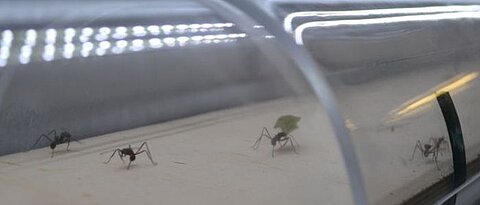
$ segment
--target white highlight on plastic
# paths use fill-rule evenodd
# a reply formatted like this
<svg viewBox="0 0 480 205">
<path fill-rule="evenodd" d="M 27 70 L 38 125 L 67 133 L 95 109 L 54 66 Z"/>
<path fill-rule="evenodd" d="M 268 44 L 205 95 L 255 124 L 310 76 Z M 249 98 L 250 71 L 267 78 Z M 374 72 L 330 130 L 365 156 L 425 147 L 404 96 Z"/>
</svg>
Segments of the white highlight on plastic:
<svg viewBox="0 0 480 205">
<path fill-rule="evenodd" d="M 162 43 L 161 39 L 157 38 L 151 38 L 153 39 L 149 39 L 149 41 L 148 41 L 151 48 L 155 48 L 154 49 L 163 47 L 163 43 Z"/>
<path fill-rule="evenodd" d="M 164 25 L 160 27 L 163 32 L 163 33 L 167 34 L 167 35 L 171 33 L 174 28 L 174 26 L 170 25 Z"/>
<path fill-rule="evenodd" d="M 103 27 L 99 28 L 99 33 L 103 35 L 109 35 L 111 31 L 111 29 L 107 27 Z"/>
<path fill-rule="evenodd" d="M 55 46 L 51 45 L 53 44 L 49 44 L 44 47 L 44 51 L 42 55 L 43 60 L 48 61 L 52 61 L 54 58 L 55 50 Z"/>
<path fill-rule="evenodd" d="M 470 5 L 464 6 L 460 6 L 435 6 L 425 7 L 403 8 L 377 9 L 365 10 L 357 10 L 335 11 L 310 11 L 294 12 L 287 15 L 284 19 L 284 28 L 287 32 L 292 33 L 293 31 L 293 27 L 292 23 L 295 18 L 302 17 L 331 17 L 360 16 L 383 15 L 391 15 L 414 14 L 429 14 L 451 12 L 459 12 L 476 11 L 480 10 L 480 6 Z"/>
<path fill-rule="evenodd" d="M 128 42 L 125 40 L 120 40 L 116 42 L 115 41 L 115 45 L 112 49 L 112 53 L 116 54 L 120 54 L 120 53 L 124 52 L 125 48 L 128 46 Z"/>
<path fill-rule="evenodd" d="M 69 59 L 73 57 L 73 53 L 75 49 L 75 45 L 71 43 L 68 43 L 64 45 L 63 52 L 63 57 L 67 59 Z"/>
<path fill-rule="evenodd" d="M 48 44 L 55 44 L 57 35 L 57 31 L 54 29 L 47 29 L 46 32 L 45 43 Z"/>
<path fill-rule="evenodd" d="M 129 49 L 132 51 L 139 51 L 144 49 L 144 41 L 141 39 L 136 39 L 132 41 L 132 44 Z"/>
<path fill-rule="evenodd" d="M 159 35 L 160 33 L 160 27 L 156 25 L 151 25 L 147 27 L 147 30 L 153 35 Z"/>
<path fill-rule="evenodd" d="M 171 47 L 175 46 L 175 40 L 176 42 L 175 38 L 171 37 L 167 37 L 169 38 L 164 38 L 163 41 L 167 46 Z"/>
<path fill-rule="evenodd" d="M 106 50 L 101 48 L 97 48 L 95 51 L 96 55 L 101 56 L 102 56 L 106 54 Z"/>
<path fill-rule="evenodd" d="M 0 48 L 0 59 L 8 59 L 10 55 L 10 47 L 4 46 L 2 45 Z"/>
<path fill-rule="evenodd" d="M 35 46 L 36 43 L 37 33 L 34 29 L 30 29 L 26 31 L 26 33 L 25 44 L 31 46 Z"/>
<path fill-rule="evenodd" d="M 180 36 L 182 37 L 179 37 L 176 39 L 179 43 L 180 46 L 185 46 L 186 44 L 190 39 L 191 38 L 184 36 Z"/>
<path fill-rule="evenodd" d="M 133 34 L 134 36 L 138 37 L 142 37 L 146 35 L 147 35 L 147 33 L 145 29 L 145 27 L 141 26 L 135 26 L 132 28 Z"/>
<path fill-rule="evenodd" d="M 13 32 L 10 30 L 4 30 L 2 33 L 1 47 L 2 46 L 12 47 L 11 46 L 11 42 L 13 41 L 14 37 Z"/>
<path fill-rule="evenodd" d="M 94 46 L 93 43 L 89 42 L 86 42 L 82 44 L 81 55 L 83 57 L 88 57 L 90 55 L 90 51 L 93 50 Z"/>
<path fill-rule="evenodd" d="M 385 24 L 405 22 L 412 22 L 435 21 L 443 20 L 462 19 L 476 19 L 480 18 L 480 12 L 458 12 L 456 13 L 446 13 L 423 15 L 399 16 L 394 17 L 390 17 L 367 19 L 341 20 L 331 21 L 319 21 L 306 23 L 301 25 L 295 29 L 294 34 L 295 39 L 297 44 L 303 45 L 303 33 L 306 29 L 315 28 L 322 28 L 344 26 L 370 25 L 381 24 Z"/>
<path fill-rule="evenodd" d="M 123 39 L 127 37 L 128 35 L 127 33 L 128 29 L 126 27 L 122 26 L 118 27 L 115 28 L 115 33 L 113 33 L 112 37 L 116 39 Z"/>
<path fill-rule="evenodd" d="M 111 44 L 111 43 L 107 41 L 103 41 L 99 43 L 99 47 L 102 49 L 106 50 L 106 49 L 110 48 Z"/>
<path fill-rule="evenodd" d="M 5 67 L 7 64 L 7 59 L 0 58 L 0 67 Z"/>
<path fill-rule="evenodd" d="M 90 36 L 92 35 L 94 31 L 93 29 L 89 27 L 86 27 L 82 29 L 82 34 L 80 35 L 86 36 Z"/>
<path fill-rule="evenodd" d="M 68 28 L 64 30 L 64 42 L 67 43 L 72 43 L 73 39 L 76 34 L 76 30 L 72 28 Z"/>
</svg>

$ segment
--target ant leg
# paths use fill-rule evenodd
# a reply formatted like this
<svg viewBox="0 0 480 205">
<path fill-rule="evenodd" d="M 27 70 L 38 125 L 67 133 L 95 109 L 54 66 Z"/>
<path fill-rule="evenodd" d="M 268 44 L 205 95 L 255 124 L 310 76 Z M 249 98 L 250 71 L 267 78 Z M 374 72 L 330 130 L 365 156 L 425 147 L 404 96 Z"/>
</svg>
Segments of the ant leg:
<svg viewBox="0 0 480 205">
<path fill-rule="evenodd" d="M 57 133 L 55 129 L 51 130 L 47 135 L 55 134 L 53 135 L 56 136 L 57 136 Z"/>
<path fill-rule="evenodd" d="M 150 151 L 147 143 L 145 142 L 141 145 L 140 149 L 144 144 L 146 148 L 147 149 L 140 152 L 137 152 L 141 150 L 139 149 L 138 149 L 136 154 L 135 155 L 139 154 L 143 152 L 145 152 L 149 158 L 153 165 L 157 165 L 159 163 L 154 162 Z"/>
<path fill-rule="evenodd" d="M 134 154 L 137 155 L 143 153 L 147 154 L 147 155 L 151 161 L 153 165 L 155 165 L 156 167 L 157 163 L 155 162 L 154 162 L 151 156 L 147 150 L 143 150 L 137 153 Z"/>
<path fill-rule="evenodd" d="M 272 145 L 272 158 L 274 158 L 275 154 L 274 156 L 275 151 L 275 147 L 276 146 Z"/>
<path fill-rule="evenodd" d="M 127 167 L 127 169 L 128 171 L 131 165 L 132 161 L 129 161 L 129 163 Z"/>
<path fill-rule="evenodd" d="M 81 142 L 79 140 L 72 136 L 70 136 L 70 139 L 75 141 L 76 142 L 81 144 Z"/>
<path fill-rule="evenodd" d="M 293 141 L 297 146 L 298 149 L 300 147 L 298 143 L 295 138 L 291 135 L 288 136 L 292 139 L 293 139 Z"/>
<path fill-rule="evenodd" d="M 115 154 L 116 153 L 121 151 L 118 149 L 117 149 L 115 150 L 114 151 L 108 160 L 105 162 L 103 163 L 105 164 L 109 163 Z M 123 162 L 123 159 L 122 160 Z"/>
<path fill-rule="evenodd" d="M 423 150 L 422 145 L 420 141 L 421 140 L 417 140 L 417 142 L 415 146 L 414 150 L 412 154 L 412 156 L 410 160 L 414 160 L 413 159 L 415 155 L 415 151 L 416 153 L 417 147 L 423 154 Z"/>
<path fill-rule="evenodd" d="M 289 138 L 289 140 L 291 144 L 291 146 L 292 146 L 295 153 L 298 154 L 298 153 L 295 148 L 295 146 L 293 142 L 292 138 Z"/>
<path fill-rule="evenodd" d="M 284 147 L 288 142 L 288 140 L 284 140 L 286 141 L 282 144 L 281 143 L 280 149 Z"/>
<path fill-rule="evenodd" d="M 30 149 L 32 149 L 36 146 L 34 145 L 37 145 L 43 136 L 45 138 L 48 139 L 51 143 L 52 141 L 52 139 L 51 139 L 46 135 L 43 134 L 39 136 L 36 141 L 31 147 Z"/>
<path fill-rule="evenodd" d="M 266 127 L 263 127 L 262 132 L 259 138 L 258 138 L 254 144 L 255 145 L 250 146 L 255 150 L 258 149 L 258 148 L 263 137 L 264 136 L 270 139 L 272 139 L 272 138 L 268 131 Z"/>
<path fill-rule="evenodd" d="M 67 141 L 67 146 L 66 151 L 69 151 L 70 140 L 71 142 L 70 137 Z"/>
<path fill-rule="evenodd" d="M 441 170 L 438 164 L 438 152 L 434 152 L 433 155 L 433 159 L 436 164 L 437 169 L 440 171 Z"/>
</svg>

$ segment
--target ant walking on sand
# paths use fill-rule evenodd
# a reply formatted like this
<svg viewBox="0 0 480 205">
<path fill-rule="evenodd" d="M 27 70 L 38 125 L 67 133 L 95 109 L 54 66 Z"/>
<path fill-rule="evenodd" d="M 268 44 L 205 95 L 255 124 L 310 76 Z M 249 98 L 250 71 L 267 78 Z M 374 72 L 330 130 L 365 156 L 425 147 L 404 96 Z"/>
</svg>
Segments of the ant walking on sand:
<svg viewBox="0 0 480 205">
<path fill-rule="evenodd" d="M 421 151 L 423 156 L 423 157 L 428 158 L 431 154 L 433 160 L 436 164 L 438 170 L 440 170 L 440 168 L 438 164 L 438 154 L 443 154 L 440 152 L 441 146 L 442 144 L 446 144 L 447 142 L 444 136 L 440 137 L 430 137 L 428 143 L 422 144 L 420 140 L 417 140 L 411 159 L 412 160 L 414 159 L 415 153 L 417 149 Z"/>
<path fill-rule="evenodd" d="M 69 151 L 69 147 L 71 140 L 73 140 L 79 143 L 81 143 L 79 141 L 72 136 L 69 132 L 65 131 L 62 131 L 58 136 L 56 131 L 55 129 L 46 134 L 47 135 L 44 134 L 40 135 L 34 144 L 31 148 L 32 149 L 37 145 L 42 138 L 42 137 L 45 138 L 51 142 L 50 145 L 49 145 L 52 150 L 51 157 L 55 156 L 54 155 L 54 149 L 55 149 L 57 145 L 65 143 L 67 143 L 67 146 L 66 151 Z M 50 135 L 53 134 L 53 139 L 49 138 Z"/>
<path fill-rule="evenodd" d="M 157 165 L 157 163 L 153 161 L 147 142 L 143 142 L 139 148 L 134 152 L 130 144 L 128 148 L 118 149 L 120 148 L 115 149 L 109 159 L 105 162 L 103 163 L 108 164 L 117 152 L 119 156 L 122 161 L 123 162 L 124 162 L 123 158 L 127 156 L 129 156 L 129 163 L 127 167 L 127 171 L 130 167 L 132 162 L 136 159 L 136 155 L 143 154 L 141 153 L 146 153 L 148 157 L 153 165 Z M 146 149 L 142 150 L 142 149 L 145 145 Z"/>
<path fill-rule="evenodd" d="M 274 157 L 275 150 L 275 146 L 276 146 L 278 142 L 280 144 L 280 148 L 284 147 L 288 142 L 290 142 L 292 146 L 295 153 L 297 153 L 295 147 L 295 145 L 299 146 L 299 145 L 295 139 L 290 133 L 299 127 L 297 125 L 301 117 L 297 117 L 292 115 L 285 115 L 287 116 L 282 116 L 278 118 L 274 126 L 274 128 L 279 128 L 281 131 L 276 134 L 276 135 L 272 137 L 266 127 L 264 127 L 260 136 L 256 141 L 252 147 L 255 151 L 258 148 L 263 137 L 267 137 L 270 141 L 272 145 L 272 157 Z M 282 145 L 281 142 L 285 142 Z"/>
</svg>

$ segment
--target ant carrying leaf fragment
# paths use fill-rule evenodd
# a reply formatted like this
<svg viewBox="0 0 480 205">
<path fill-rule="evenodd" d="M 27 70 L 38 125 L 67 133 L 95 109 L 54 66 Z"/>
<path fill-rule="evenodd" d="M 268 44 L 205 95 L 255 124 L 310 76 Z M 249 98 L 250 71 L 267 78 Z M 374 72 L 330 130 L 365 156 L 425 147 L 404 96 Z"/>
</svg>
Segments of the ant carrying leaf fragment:
<svg viewBox="0 0 480 205">
<path fill-rule="evenodd" d="M 281 129 L 278 133 L 272 137 L 266 127 L 263 127 L 262 132 L 260 136 L 252 146 L 252 148 L 257 150 L 263 137 L 267 137 L 271 141 L 272 147 L 272 157 L 274 157 L 275 149 L 276 144 L 279 143 L 281 148 L 285 146 L 289 141 L 293 149 L 296 154 L 295 144 L 298 148 L 300 146 L 295 139 L 290 133 L 298 128 L 298 123 L 301 118 L 296 116 L 290 115 L 286 115 L 278 118 L 273 128 Z M 282 145 L 281 142 L 285 142 Z"/>
</svg>

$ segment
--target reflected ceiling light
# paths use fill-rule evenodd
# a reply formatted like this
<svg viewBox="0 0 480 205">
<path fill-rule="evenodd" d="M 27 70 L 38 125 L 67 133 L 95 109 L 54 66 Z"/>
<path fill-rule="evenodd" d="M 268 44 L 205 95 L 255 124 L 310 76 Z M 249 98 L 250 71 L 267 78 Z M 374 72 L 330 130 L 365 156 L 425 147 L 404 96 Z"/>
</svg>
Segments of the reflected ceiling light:
<svg viewBox="0 0 480 205">
<path fill-rule="evenodd" d="M 161 39 L 157 38 L 153 38 L 149 40 L 149 44 L 151 48 L 159 48 L 163 47 L 163 43 L 162 43 Z"/>
<path fill-rule="evenodd" d="M 25 44 L 30 46 L 34 46 L 36 44 L 37 32 L 35 30 L 31 29 L 30 29 L 26 31 L 26 35 Z"/>
<path fill-rule="evenodd" d="M 431 14 L 436 13 L 455 12 L 476 11 L 480 11 L 480 6 L 474 5 L 466 5 L 462 6 L 437 6 L 425 7 L 403 8 L 377 9 L 365 10 L 358 10 L 336 11 L 310 11 L 294 12 L 287 15 L 284 19 L 284 28 L 287 32 L 292 33 L 293 31 L 293 19 L 300 17 L 332 17 L 353 16 L 351 17 L 359 16 L 382 15 L 389 15 L 412 14 Z"/>
<path fill-rule="evenodd" d="M 75 45 L 71 43 L 68 43 L 64 45 L 63 56 L 64 58 L 69 59 L 73 57 L 73 53 L 75 49 Z"/>
<path fill-rule="evenodd" d="M 124 48 L 128 46 L 128 42 L 125 40 L 120 40 L 115 43 L 117 47 L 122 48 Z"/>
<path fill-rule="evenodd" d="M 204 39 L 203 36 L 194 36 L 190 38 L 194 41 L 200 41 Z"/>
<path fill-rule="evenodd" d="M 143 49 L 144 49 L 144 41 L 141 39 L 136 39 L 132 41 L 132 45 L 130 46 L 130 50 L 135 51 L 139 51 Z"/>
<path fill-rule="evenodd" d="M 95 54 L 99 56 L 102 56 L 106 54 L 106 50 L 101 48 L 97 48 L 95 51 Z"/>
<path fill-rule="evenodd" d="M 473 72 L 471 73 L 457 76 L 438 86 L 431 91 L 421 97 L 418 97 L 406 103 L 399 108 L 395 109 L 390 113 L 393 114 L 394 119 L 410 114 L 422 107 L 436 100 L 437 96 L 443 93 L 447 92 L 451 92 L 460 88 L 464 87 L 479 76 L 479 72 Z"/>
<path fill-rule="evenodd" d="M 57 31 L 54 29 L 47 29 L 46 32 L 45 43 L 48 44 L 55 44 L 57 35 Z"/>
<path fill-rule="evenodd" d="M 89 51 L 93 49 L 94 45 L 92 42 L 86 42 L 82 44 L 82 50 L 87 50 Z"/>
<path fill-rule="evenodd" d="M 175 38 L 169 37 L 168 38 L 164 38 L 163 41 L 167 46 L 171 47 L 175 46 Z"/>
<path fill-rule="evenodd" d="M 74 28 L 66 28 L 64 31 L 65 35 L 68 36 L 73 36 L 71 37 L 75 36 L 76 32 Z"/>
<path fill-rule="evenodd" d="M 43 60 L 48 61 L 52 61 L 54 59 L 55 47 L 51 44 L 49 44 L 44 47 L 44 51 L 42 55 Z"/>
<path fill-rule="evenodd" d="M 0 67 L 5 67 L 7 64 L 7 59 L 0 58 Z"/>
<path fill-rule="evenodd" d="M 101 34 L 96 34 L 95 36 L 95 40 L 98 41 L 103 41 L 108 39 L 108 35 L 104 34 L 103 34 L 99 33 Z"/>
<path fill-rule="evenodd" d="M 153 35 L 159 35 L 160 33 L 160 27 L 156 25 L 151 25 L 147 27 L 147 30 Z"/>
<path fill-rule="evenodd" d="M 198 29 L 202 26 L 199 24 L 190 24 L 189 27 L 191 29 Z"/>
<path fill-rule="evenodd" d="M 145 27 L 141 26 L 135 26 L 132 28 L 133 34 L 134 36 L 138 37 L 142 37 L 146 35 L 147 35 L 147 33 L 145 29 Z"/>
<path fill-rule="evenodd" d="M 214 27 L 213 26 L 213 24 L 205 23 L 206 24 L 201 24 L 200 27 L 202 28 L 206 28 L 206 29 Z"/>
<path fill-rule="evenodd" d="M 107 27 L 102 27 L 98 29 L 99 33 L 103 35 L 109 35 L 111 31 L 111 29 Z"/>
<path fill-rule="evenodd" d="M 92 28 L 88 27 L 86 27 L 82 29 L 81 33 L 83 33 L 80 35 L 87 37 L 91 36 L 94 32 Z"/>
<path fill-rule="evenodd" d="M 164 25 L 160 27 L 165 34 L 170 34 L 174 28 L 174 26 L 170 25 Z"/>
<path fill-rule="evenodd" d="M 103 41 L 99 43 L 99 47 L 102 49 L 106 50 L 106 49 L 110 48 L 111 44 L 111 43 L 107 41 Z"/>
<path fill-rule="evenodd" d="M 175 28 L 179 30 L 185 30 L 189 28 L 189 26 L 185 24 L 178 24 L 180 25 L 176 25 Z"/>
<path fill-rule="evenodd" d="M 412 22 L 435 21 L 443 20 L 460 19 L 476 19 L 480 18 L 480 12 L 459 12 L 455 13 L 446 13 L 423 15 L 399 16 L 394 17 L 390 17 L 367 19 L 341 20 L 323 21 L 318 21 L 306 23 L 301 25 L 295 29 L 294 36 L 297 44 L 303 45 L 303 33 L 306 29 L 313 28 L 321 28 L 343 26 L 369 25 L 381 24 L 385 24 L 405 22 Z"/>
<path fill-rule="evenodd" d="M 10 30 L 4 30 L 2 33 L 2 39 L 1 44 L 2 46 L 6 46 L 10 47 L 14 37 L 13 32 Z"/>
<path fill-rule="evenodd" d="M 10 47 L 4 46 L 2 45 L 0 48 L 0 59 L 8 59 L 10 54 Z"/>
</svg>

